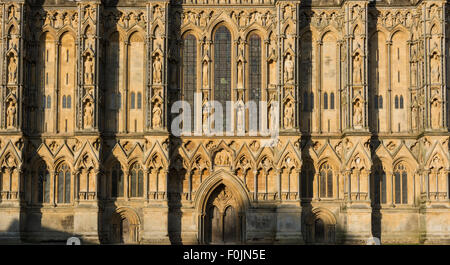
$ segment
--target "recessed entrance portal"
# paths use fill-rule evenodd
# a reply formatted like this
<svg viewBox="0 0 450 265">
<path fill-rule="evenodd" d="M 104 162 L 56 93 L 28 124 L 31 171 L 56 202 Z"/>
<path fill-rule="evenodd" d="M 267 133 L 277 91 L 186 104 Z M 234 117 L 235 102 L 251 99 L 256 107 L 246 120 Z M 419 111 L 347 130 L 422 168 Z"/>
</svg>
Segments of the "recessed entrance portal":
<svg viewBox="0 0 450 265">
<path fill-rule="evenodd" d="M 206 206 L 206 214 L 204 218 L 205 240 L 206 244 L 233 244 L 240 243 L 241 226 L 240 217 L 238 213 L 238 205 L 232 193 L 225 185 L 221 184 L 211 193 Z"/>
<path fill-rule="evenodd" d="M 139 222 L 136 214 L 129 210 L 121 209 L 112 214 L 111 220 L 110 235 L 110 239 L 111 243 L 118 244 L 134 244 L 138 243 L 139 239 L 138 235 L 139 229 Z"/>
</svg>

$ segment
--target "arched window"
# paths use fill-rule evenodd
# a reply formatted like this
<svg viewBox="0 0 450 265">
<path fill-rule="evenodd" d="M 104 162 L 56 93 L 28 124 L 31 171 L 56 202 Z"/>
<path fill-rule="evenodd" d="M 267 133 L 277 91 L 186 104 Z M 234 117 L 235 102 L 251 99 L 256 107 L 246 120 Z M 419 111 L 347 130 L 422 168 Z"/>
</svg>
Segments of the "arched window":
<svg viewBox="0 0 450 265">
<path fill-rule="evenodd" d="M 408 190 L 408 184 L 407 186 L 408 179 L 408 175 L 406 169 L 406 167 L 402 164 L 400 164 L 395 167 L 394 174 L 394 189 L 395 193 L 394 194 L 395 200 L 394 200 L 396 204 L 407 204 L 408 202 L 407 194 Z"/>
<path fill-rule="evenodd" d="M 66 108 L 66 96 L 64 95 L 62 99 L 62 108 Z"/>
<path fill-rule="evenodd" d="M 330 93 L 330 109 L 334 110 L 334 103 L 335 105 L 334 98 L 334 93 L 332 93 L 334 92 Z"/>
<path fill-rule="evenodd" d="M 383 98 L 380 94 L 378 97 L 378 109 L 382 109 L 383 107 Z"/>
<path fill-rule="evenodd" d="M 310 94 L 310 110 L 313 111 L 314 107 L 314 94 L 312 91 Z"/>
<path fill-rule="evenodd" d="M 138 92 L 137 95 L 137 109 L 141 109 L 142 107 L 142 96 L 141 92 Z"/>
<path fill-rule="evenodd" d="M 326 197 L 330 198 L 333 197 L 333 177 L 332 168 L 328 165 L 330 164 L 323 164 L 320 170 L 320 184 L 319 182 L 320 190 L 320 197 L 324 198 Z"/>
<path fill-rule="evenodd" d="M 67 97 L 67 103 L 66 107 L 70 109 L 71 107 L 71 97 L 69 94 Z"/>
<path fill-rule="evenodd" d="M 42 109 L 45 109 L 46 105 L 46 97 L 47 96 L 43 95 L 42 100 Z"/>
<path fill-rule="evenodd" d="M 71 185 L 70 180 L 71 182 L 70 174 L 71 176 L 69 167 L 65 164 L 63 164 L 59 169 L 57 173 L 57 202 L 60 203 L 70 203 L 70 189 Z"/>
<path fill-rule="evenodd" d="M 43 164 L 39 167 L 35 181 L 37 188 L 37 202 L 40 203 L 49 203 L 50 201 L 50 175 L 48 170 L 45 164 Z"/>
<path fill-rule="evenodd" d="M 403 97 L 404 96 L 400 95 L 400 107 L 398 108 L 403 109 L 404 107 L 404 102 Z"/>
<path fill-rule="evenodd" d="M 324 93 L 324 97 L 323 98 L 324 100 L 323 105 L 324 109 L 328 109 L 328 97 L 327 93 Z"/>
<path fill-rule="evenodd" d="M 135 109 L 135 93 L 133 92 L 131 92 L 130 103 L 130 109 Z"/>
<path fill-rule="evenodd" d="M 196 91 L 197 83 L 197 42 L 196 38 L 191 34 L 189 34 L 184 38 L 183 43 L 182 54 L 183 58 L 182 65 L 182 76 L 183 84 L 182 82 L 183 94 L 183 98 L 186 102 L 190 104 L 191 110 L 191 129 L 194 130 L 194 96 Z"/>
<path fill-rule="evenodd" d="M 399 107 L 399 99 L 397 95 L 396 94 L 394 102 L 395 106 L 395 109 L 398 109 Z"/>
<path fill-rule="evenodd" d="M 379 164 L 375 167 L 374 180 L 374 201 L 377 205 L 378 204 L 382 203 L 383 204 L 387 203 L 386 192 L 386 174 L 381 164 Z"/>
<path fill-rule="evenodd" d="M 226 110 L 226 102 L 231 100 L 231 35 L 228 29 L 224 26 L 220 26 L 217 30 L 215 34 L 214 43 L 214 99 L 220 103 L 223 107 L 224 114 L 222 117 L 226 118 L 227 116 L 225 112 Z M 225 119 L 223 124 L 225 129 Z"/>
<path fill-rule="evenodd" d="M 261 88 L 261 57 L 262 59 L 261 52 L 261 38 L 256 34 L 252 34 L 249 39 L 249 96 L 249 100 L 252 101 L 256 104 L 256 112 L 259 116 L 259 108 Z"/>
<path fill-rule="evenodd" d="M 112 182 L 111 197 L 115 198 L 118 197 L 123 197 L 124 189 L 123 172 L 119 164 L 118 163 L 113 167 L 111 175 Z"/>
<path fill-rule="evenodd" d="M 51 107 L 51 97 L 49 94 L 47 97 L 47 108 L 50 109 Z"/>
<path fill-rule="evenodd" d="M 143 197 L 143 171 L 140 165 L 136 163 L 131 167 L 130 173 L 131 177 L 130 182 L 130 197 Z"/>
</svg>

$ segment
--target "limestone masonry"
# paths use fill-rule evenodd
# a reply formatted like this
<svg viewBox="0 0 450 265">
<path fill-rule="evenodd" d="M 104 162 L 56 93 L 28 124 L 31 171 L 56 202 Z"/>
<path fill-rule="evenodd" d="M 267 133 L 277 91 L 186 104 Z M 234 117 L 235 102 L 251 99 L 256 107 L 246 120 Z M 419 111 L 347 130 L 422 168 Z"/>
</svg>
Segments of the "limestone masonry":
<svg viewBox="0 0 450 265">
<path fill-rule="evenodd" d="M 233 243 L 238 244 L 364 244 L 371 235 L 380 238 L 382 243 L 450 243 L 449 87 L 450 25 L 450 4 L 443 0 L 152 0 L 13 0 L 0 0 L 0 7 L 0 167 L 0 243 L 65 242 L 69 237 L 78 236 L 84 243 L 201 244 Z M 220 128 L 222 111 L 212 100 L 225 108 L 227 100 L 237 103 L 223 118 L 223 124 L 231 124 L 231 135 L 210 135 L 209 130 Z M 180 114 L 172 108 L 181 99 L 189 108 Z M 277 133 L 276 138 L 262 134 L 261 127 Z M 181 137 L 173 132 L 179 127 L 184 129 Z"/>
</svg>

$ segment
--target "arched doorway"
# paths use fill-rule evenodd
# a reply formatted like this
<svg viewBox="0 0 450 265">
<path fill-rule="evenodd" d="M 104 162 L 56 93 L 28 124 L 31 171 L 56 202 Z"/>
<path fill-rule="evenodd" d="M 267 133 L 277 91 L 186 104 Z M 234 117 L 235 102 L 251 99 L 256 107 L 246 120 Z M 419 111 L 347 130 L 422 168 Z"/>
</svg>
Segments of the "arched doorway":
<svg viewBox="0 0 450 265">
<path fill-rule="evenodd" d="M 236 199 L 233 194 L 224 184 L 220 184 L 211 194 L 206 205 L 206 210 L 204 218 L 204 234 L 205 243 L 210 244 L 235 244 L 241 242 L 241 218 L 239 215 L 239 206 Z"/>
<path fill-rule="evenodd" d="M 139 242 L 139 220 L 136 214 L 132 210 L 126 209 L 121 208 L 116 210 L 112 215 L 110 221 L 111 219 L 110 236 L 110 242 L 116 244 L 135 244 Z"/>
<path fill-rule="evenodd" d="M 305 227 L 304 234 L 306 243 L 313 244 L 335 244 L 335 234 L 336 220 L 333 215 L 333 214 L 326 210 L 322 209 L 314 209 L 306 218 L 305 223 Z"/>
</svg>

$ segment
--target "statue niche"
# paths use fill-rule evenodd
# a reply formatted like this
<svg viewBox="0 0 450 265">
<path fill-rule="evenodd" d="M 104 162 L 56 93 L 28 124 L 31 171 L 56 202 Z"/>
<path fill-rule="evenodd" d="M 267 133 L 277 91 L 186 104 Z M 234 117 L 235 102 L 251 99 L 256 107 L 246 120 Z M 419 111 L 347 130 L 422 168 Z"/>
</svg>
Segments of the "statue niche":
<svg viewBox="0 0 450 265">
<path fill-rule="evenodd" d="M 156 84 L 161 84 L 162 82 L 162 63 L 159 54 L 156 54 L 153 61 L 153 83 Z"/>
<path fill-rule="evenodd" d="M 290 53 L 289 52 L 286 56 L 286 58 L 284 64 L 284 80 L 285 84 L 290 84 L 294 83 L 294 63 L 291 57 L 292 57 Z"/>
<path fill-rule="evenodd" d="M 84 107 L 84 128 L 92 128 L 93 124 L 93 109 L 92 102 L 89 100 L 87 100 Z"/>
<path fill-rule="evenodd" d="M 356 128 L 361 128 L 363 124 L 363 109 L 361 101 L 358 98 L 354 103 L 353 123 L 355 129 Z"/>
<path fill-rule="evenodd" d="M 162 127 L 162 111 L 161 104 L 159 100 L 157 100 L 154 105 L 152 113 L 152 124 L 153 128 L 158 129 Z"/>
<path fill-rule="evenodd" d="M 245 105 L 243 99 L 243 92 L 238 92 L 238 99 L 236 103 L 236 107 L 237 125 L 237 131 L 242 133 L 245 129 L 245 114 L 244 109 L 245 111 Z"/>
<path fill-rule="evenodd" d="M 84 78 L 86 86 L 87 85 L 91 85 L 93 84 L 94 68 L 94 63 L 93 56 L 89 53 L 87 53 L 84 59 L 84 68 L 85 78 Z"/>
<path fill-rule="evenodd" d="M 7 112 L 7 128 L 14 128 L 15 126 L 16 109 L 16 105 L 14 101 L 13 103 L 13 100 L 10 100 L 8 105 Z"/>
<path fill-rule="evenodd" d="M 432 101 L 431 106 L 431 121 L 432 129 L 439 129 L 441 126 L 441 103 L 439 99 L 440 98 L 436 98 Z"/>
<path fill-rule="evenodd" d="M 433 54 L 431 58 L 431 82 L 434 84 L 440 83 L 440 61 L 439 56 L 437 53 L 433 53 Z"/>
<path fill-rule="evenodd" d="M 214 160 L 214 164 L 218 166 L 230 166 L 231 164 L 231 159 L 229 153 L 225 150 L 223 149 L 216 153 Z"/>
<path fill-rule="evenodd" d="M 291 100 L 289 100 L 285 103 L 284 114 L 284 125 L 285 129 L 292 129 L 294 126 L 294 109 L 293 104 Z"/>
<path fill-rule="evenodd" d="M 361 84 L 362 80 L 362 62 L 361 55 L 358 53 L 356 53 L 353 60 L 353 80 L 354 84 Z"/>
<path fill-rule="evenodd" d="M 8 59 L 8 83 L 15 83 L 17 79 L 17 62 L 15 54 L 11 53 Z"/>
</svg>

